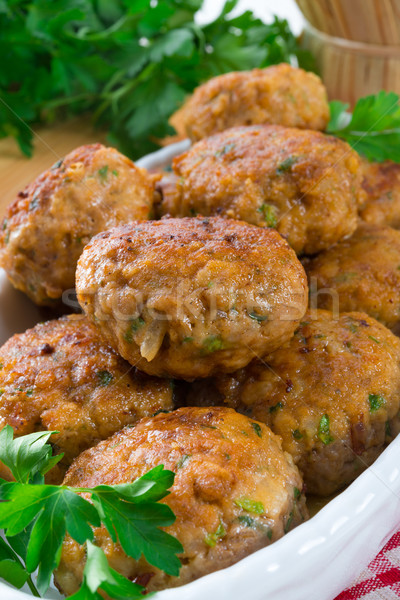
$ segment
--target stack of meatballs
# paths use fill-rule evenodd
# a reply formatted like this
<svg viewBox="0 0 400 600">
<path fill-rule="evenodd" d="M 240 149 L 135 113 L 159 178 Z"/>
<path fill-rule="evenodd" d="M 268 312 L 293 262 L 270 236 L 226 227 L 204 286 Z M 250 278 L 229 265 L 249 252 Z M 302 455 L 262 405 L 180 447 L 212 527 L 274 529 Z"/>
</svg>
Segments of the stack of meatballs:
<svg viewBox="0 0 400 600">
<path fill-rule="evenodd" d="M 0 233 L 0 262 L 13 285 L 38 305 L 57 308 L 74 287 L 82 312 L 46 322 L 8 340 L 0 350 L 0 428 L 10 424 L 17 436 L 41 430 L 57 430 L 51 438 L 55 453 L 64 453 L 61 462 L 48 475 L 48 481 L 80 487 L 131 482 L 159 463 L 176 473 L 174 485 L 165 500 L 177 517 L 168 529 L 184 546 L 180 577 L 169 576 L 144 561 L 128 558 L 103 527 L 95 529 L 96 543 L 103 548 L 112 567 L 151 591 L 177 586 L 224 567 L 277 540 L 308 517 L 305 494 L 328 496 L 342 489 L 370 465 L 400 430 L 400 340 L 395 334 L 400 324 L 400 217 L 400 166 L 389 162 L 376 164 L 362 160 L 346 143 L 323 133 L 330 117 L 325 88 L 317 76 L 283 64 L 264 69 L 219 76 L 199 87 L 174 117 L 174 122 L 194 143 L 188 151 L 174 159 L 171 174 L 149 174 L 114 149 L 97 144 L 76 149 L 23 190 L 7 210 Z M 56 576 L 57 587 L 68 596 L 76 591 L 82 582 L 86 550 L 67 536 Z M 0 476 L 9 477 L 6 467 L 0 464 Z"/>
</svg>

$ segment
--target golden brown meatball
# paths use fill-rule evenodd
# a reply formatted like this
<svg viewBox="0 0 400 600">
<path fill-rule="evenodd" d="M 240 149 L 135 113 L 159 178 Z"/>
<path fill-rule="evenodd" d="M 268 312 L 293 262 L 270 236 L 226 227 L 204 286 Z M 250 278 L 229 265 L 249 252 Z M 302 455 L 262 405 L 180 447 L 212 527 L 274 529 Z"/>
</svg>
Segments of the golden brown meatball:
<svg viewBox="0 0 400 600">
<path fill-rule="evenodd" d="M 77 148 L 26 187 L 8 208 L 0 230 L 0 265 L 5 269 L 10 280 L 15 287 L 23 291 L 38 305 L 51 305 L 61 298 L 63 291 L 74 287 L 75 270 L 77 261 L 84 247 L 93 235 L 116 225 L 139 219 L 149 218 L 152 208 L 154 183 L 152 177 L 143 169 L 138 168 L 127 158 L 114 149 L 96 144 Z"/>
<path fill-rule="evenodd" d="M 15 435 L 19 436 L 42 430 L 56 430 L 60 432 L 50 437 L 57 453 L 65 452 L 58 471 L 52 472 L 53 479 L 60 480 L 74 457 L 87 448 L 108 437 L 126 425 L 136 423 L 140 418 L 152 415 L 159 410 L 173 410 L 173 394 L 170 382 L 143 375 L 122 359 L 101 340 L 95 327 L 80 315 L 73 315 L 38 325 L 22 334 L 13 335 L 0 349 L 0 430 L 7 424 L 13 427 Z M 0 477 L 4 475 L 0 467 Z"/>
<path fill-rule="evenodd" d="M 362 163 L 364 177 L 362 185 L 366 195 L 366 199 L 360 209 L 360 216 L 362 220 L 373 225 L 390 226 L 396 228 L 400 228 L 400 165 L 390 161 L 386 161 L 382 163 L 370 162 L 365 159 Z"/>
<path fill-rule="evenodd" d="M 303 475 L 308 492 L 323 495 L 329 495 L 352 481 L 377 458 L 386 443 L 399 432 L 400 382 L 400 340 L 381 324 L 363 313 L 344 313 L 336 320 L 329 311 L 314 310 L 308 312 L 293 338 L 261 362 L 254 362 L 235 374 L 221 376 L 201 387 L 201 382 L 197 383 L 188 398 L 191 403 L 227 403 L 242 412 L 270 426 L 274 432 L 282 437 L 284 450 L 290 452 Z"/>
<path fill-rule="evenodd" d="M 397 329 L 400 321 L 400 232 L 388 227 L 378 227 L 362 224 L 351 238 L 342 241 L 335 246 L 305 263 L 309 278 L 312 302 L 322 308 L 339 311 L 363 311 L 392 329 Z"/>
<path fill-rule="evenodd" d="M 160 209 L 162 214 L 169 214 L 173 216 L 187 216 L 195 214 L 210 215 L 214 214 L 243 220 L 261 227 L 275 227 L 287 240 L 297 253 L 313 254 L 332 245 L 355 230 L 357 222 L 357 207 L 361 190 L 360 157 L 345 142 L 319 132 L 285 128 L 272 125 L 234 128 L 201 141 L 194 145 L 189 151 L 174 159 L 173 166 L 177 179 L 174 190 L 160 186 L 163 197 Z"/>
<path fill-rule="evenodd" d="M 307 289 L 303 267 L 292 250 L 275 230 L 258 228 L 242 222 L 213 217 L 209 218 L 168 219 L 134 223 L 97 235 L 85 249 L 78 263 L 77 282 L 78 299 L 87 315 L 98 325 L 106 339 L 128 361 L 149 374 L 189 379 L 208 376 L 213 373 L 232 371 L 245 365 L 255 356 L 262 355 L 278 347 L 291 337 L 307 306 Z"/>
<path fill-rule="evenodd" d="M 213 78 L 196 89 L 194 93 L 180 110 L 172 117 L 171 122 L 179 130 L 185 130 L 187 135 L 193 140 L 198 140 L 229 128 L 240 125 L 265 124 L 275 124 L 306 129 L 324 130 L 329 120 L 329 109 L 326 90 L 319 77 L 314 74 L 284 63 L 263 69 L 228 73 Z"/>
<path fill-rule="evenodd" d="M 281 440 L 264 425 L 255 422 L 227 408 L 183 408 L 172 413 L 142 420 L 136 427 L 124 430 L 81 455 L 73 464 L 64 480 L 64 484 L 79 487 L 93 487 L 100 484 L 108 485 L 130 483 L 150 469 L 160 464 L 176 473 L 174 485 L 164 501 L 176 515 L 176 522 L 165 529 L 182 543 L 185 552 L 180 556 L 182 564 L 179 578 L 170 576 L 149 565 L 143 557 L 138 561 L 126 556 L 119 545 L 112 542 L 104 527 L 95 530 L 95 541 L 105 552 L 110 566 L 132 580 L 147 581 L 149 591 L 182 585 L 206 574 L 226 567 L 283 536 L 289 530 L 301 523 L 307 516 L 301 478 L 290 456 L 281 450 Z M 69 537 L 64 543 L 60 565 L 56 573 L 56 582 L 62 592 L 68 595 L 75 592 L 81 583 L 86 551 Z"/>
</svg>

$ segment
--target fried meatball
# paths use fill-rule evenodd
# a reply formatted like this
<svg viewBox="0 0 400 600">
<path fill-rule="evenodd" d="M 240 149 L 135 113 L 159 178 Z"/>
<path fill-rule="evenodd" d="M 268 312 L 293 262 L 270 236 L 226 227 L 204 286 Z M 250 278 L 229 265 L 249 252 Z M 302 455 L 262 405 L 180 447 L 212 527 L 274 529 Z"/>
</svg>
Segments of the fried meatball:
<svg viewBox="0 0 400 600">
<path fill-rule="evenodd" d="M 78 263 L 77 274 L 78 299 L 85 312 L 100 328 L 102 333 L 112 346 L 133 365 L 152 375 L 192 379 L 223 371 L 232 371 L 245 365 L 255 356 L 262 355 L 278 347 L 291 337 L 307 306 L 307 288 L 304 271 L 294 252 L 276 231 L 252 226 L 242 222 L 215 217 L 205 218 L 165 219 L 158 221 L 137 222 L 97 235 L 85 249 Z"/>
<path fill-rule="evenodd" d="M 388 227 L 381 227 L 365 224 L 360 226 L 352 237 L 339 243 L 335 246 L 305 263 L 309 278 L 312 302 L 321 308 L 343 311 L 363 311 L 392 329 L 397 330 L 400 322 L 400 232 Z"/>
<path fill-rule="evenodd" d="M 345 142 L 318 132 L 293 129 L 270 125 L 235 128 L 196 143 L 189 151 L 174 159 L 173 168 L 177 178 L 175 188 L 164 188 L 161 182 L 160 189 L 163 196 L 160 207 L 161 213 L 181 217 L 195 214 L 210 215 L 214 214 L 243 220 L 261 227 L 275 227 L 287 240 L 297 253 L 313 254 L 327 248 L 355 230 L 357 223 L 357 210 L 361 192 L 360 157 Z"/>
<path fill-rule="evenodd" d="M 0 264 L 5 270 L 13 285 L 24 292 L 38 305 L 52 305 L 61 298 L 63 291 L 74 287 L 76 263 L 85 245 L 94 235 L 111 227 L 137 219 L 148 219 L 152 209 L 154 180 L 145 170 L 137 167 L 127 158 L 114 149 L 95 144 L 77 148 L 26 187 L 8 208 L 0 230 Z"/>
<path fill-rule="evenodd" d="M 364 159 L 363 164 L 363 181 L 362 185 L 366 195 L 365 200 L 360 209 L 360 216 L 362 220 L 370 224 L 400 228 L 400 165 L 391 161 L 386 161 L 382 163 L 370 162 Z"/>
<path fill-rule="evenodd" d="M 15 435 L 19 436 L 42 430 L 58 430 L 51 438 L 57 453 L 65 453 L 58 471 L 52 472 L 53 479 L 62 479 L 66 469 L 75 457 L 85 449 L 108 437 L 126 425 L 135 423 L 142 417 L 153 415 L 157 410 L 173 410 L 173 391 L 169 381 L 150 377 L 139 372 L 121 358 L 101 340 L 95 327 L 80 315 L 72 315 L 38 325 L 22 334 L 13 335 L 0 349 L 0 429 L 8 424 L 13 427 Z M 0 462 L 0 476 L 4 477 Z"/>
<path fill-rule="evenodd" d="M 178 130 L 183 129 L 192 140 L 198 140 L 232 127 L 241 125 L 274 124 L 305 129 L 324 130 L 329 120 L 329 109 L 326 90 L 319 77 L 314 74 L 284 63 L 263 69 L 256 69 L 249 71 L 233 72 L 215 77 L 197 88 L 192 96 L 171 120 L 172 124 L 178 123 Z"/>
<path fill-rule="evenodd" d="M 262 361 L 254 362 L 235 374 L 220 376 L 202 385 L 197 382 L 189 397 L 191 403 L 226 403 L 241 412 L 270 426 L 274 432 L 282 437 L 284 450 L 291 454 L 303 475 L 308 492 L 327 496 L 352 481 L 375 460 L 387 443 L 399 432 L 400 382 L 400 340 L 382 325 L 364 313 L 343 313 L 336 320 L 329 311 L 313 310 L 308 312 L 292 339 Z"/>
<path fill-rule="evenodd" d="M 130 579 L 146 582 L 148 591 L 183 585 L 208 573 L 227 567 L 251 553 L 273 542 L 307 518 L 302 480 L 290 456 L 281 450 L 281 440 L 271 432 L 269 428 L 227 408 L 183 408 L 173 412 L 142 420 L 136 427 L 124 430 L 82 454 L 73 464 L 64 480 L 64 484 L 79 487 L 92 487 L 102 484 L 111 485 L 131 482 L 160 463 L 177 474 L 170 494 L 163 500 L 176 514 L 176 522 L 165 529 L 182 543 L 184 551 L 180 557 L 182 565 L 179 577 L 169 576 L 147 563 L 143 557 L 138 561 L 126 556 L 119 545 L 112 542 L 104 526 L 95 530 L 95 542 L 104 550 L 111 567 Z M 85 549 L 67 537 L 62 550 L 61 562 L 55 577 L 57 585 L 67 595 L 74 593 L 80 585 L 85 561 Z"/>
</svg>

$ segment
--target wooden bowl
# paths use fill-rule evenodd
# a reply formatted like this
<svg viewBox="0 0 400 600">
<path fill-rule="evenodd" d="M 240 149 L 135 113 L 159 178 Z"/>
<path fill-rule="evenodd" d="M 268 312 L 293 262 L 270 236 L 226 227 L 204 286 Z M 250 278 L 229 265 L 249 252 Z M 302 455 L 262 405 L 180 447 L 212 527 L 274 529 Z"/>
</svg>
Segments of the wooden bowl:
<svg viewBox="0 0 400 600">
<path fill-rule="evenodd" d="M 296 0 L 307 21 L 315 28 L 329 35 L 356 41 L 382 45 L 400 45 L 400 0 Z"/>
<path fill-rule="evenodd" d="M 357 42 L 328 35 L 319 31 L 307 24 L 301 39 L 302 46 L 312 52 L 316 58 L 318 69 L 324 83 L 327 88 L 329 99 L 338 99 L 354 105 L 358 98 L 384 90 L 393 91 L 400 94 L 400 45 L 389 46 Z"/>
</svg>

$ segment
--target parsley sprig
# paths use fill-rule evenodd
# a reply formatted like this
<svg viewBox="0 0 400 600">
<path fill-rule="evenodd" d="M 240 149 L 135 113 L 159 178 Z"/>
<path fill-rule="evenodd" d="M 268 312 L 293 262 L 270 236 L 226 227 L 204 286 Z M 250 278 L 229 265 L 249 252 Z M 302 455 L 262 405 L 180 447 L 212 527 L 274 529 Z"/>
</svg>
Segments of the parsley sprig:
<svg viewBox="0 0 400 600">
<path fill-rule="evenodd" d="M 92 527 L 98 527 L 103 524 L 114 542 L 118 541 L 126 554 L 137 560 L 143 555 L 149 563 L 174 576 L 179 575 L 180 562 L 177 556 L 183 549 L 179 541 L 161 529 L 176 521 L 172 510 L 165 504 L 158 502 L 168 494 L 174 480 L 174 474 L 159 465 L 132 483 L 109 486 L 102 485 L 91 488 L 75 488 L 67 486 L 45 485 L 43 476 L 60 460 L 61 456 L 53 457 L 51 446 L 47 443 L 53 432 L 40 432 L 13 439 L 13 429 L 7 425 L 0 433 L 0 459 L 10 470 L 16 482 L 7 482 L 0 478 L 0 528 L 4 529 L 4 538 L 0 538 L 0 577 L 19 588 L 27 583 L 35 597 L 45 593 L 49 586 L 52 574 L 59 564 L 63 540 L 67 532 L 78 544 L 86 544 L 87 554 L 83 585 L 73 598 L 77 600 L 100 600 L 99 588 L 113 598 L 142 598 L 143 588 L 129 581 L 109 567 L 104 552 L 93 544 L 94 534 Z M 34 584 L 32 574 L 37 568 L 37 578 Z M 79 495 L 83 493 L 90 496 L 91 502 Z"/>
<path fill-rule="evenodd" d="M 352 113 L 347 112 L 349 105 L 339 101 L 330 102 L 331 119 L 326 131 L 345 140 L 356 150 L 369 159 L 380 162 L 388 159 L 400 163 L 400 115 L 399 96 L 392 92 L 381 91 L 377 94 L 364 97 L 358 100 Z"/>
<path fill-rule="evenodd" d="M 35 128 L 37 123 L 49 123 L 82 113 L 109 132 L 109 142 L 134 159 L 156 149 L 158 139 L 175 132 L 168 124 L 168 118 L 196 86 L 213 76 L 230 71 L 248 69 L 284 62 L 302 66 L 307 69 L 315 67 L 310 53 L 301 50 L 286 21 L 277 19 L 271 24 L 265 24 L 248 11 L 235 17 L 231 14 L 238 0 L 227 0 L 221 12 L 213 22 L 203 25 L 196 24 L 194 15 L 202 6 L 204 0 L 147 0 L 110 2 L 95 0 L 0 0 L 0 53 L 2 60 L 0 79 L 0 137 L 14 136 L 25 154 L 30 155 L 32 151 L 32 134 L 27 124 Z"/>
</svg>

